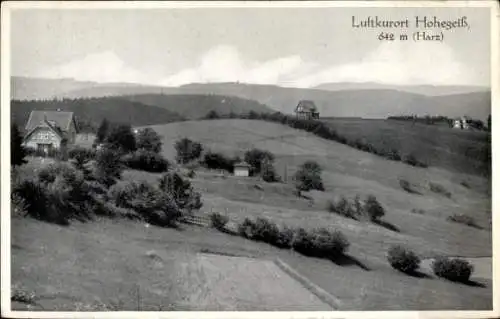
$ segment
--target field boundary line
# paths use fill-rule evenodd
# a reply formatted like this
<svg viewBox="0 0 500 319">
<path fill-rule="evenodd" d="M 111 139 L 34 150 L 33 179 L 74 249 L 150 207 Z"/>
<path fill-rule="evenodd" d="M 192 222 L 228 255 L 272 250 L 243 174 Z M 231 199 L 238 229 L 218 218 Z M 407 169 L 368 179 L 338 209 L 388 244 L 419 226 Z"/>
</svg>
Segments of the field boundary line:
<svg viewBox="0 0 500 319">
<path fill-rule="evenodd" d="M 326 291 L 315 284 L 305 277 L 299 273 L 286 263 L 279 258 L 275 258 L 274 262 L 279 268 L 302 285 L 321 300 L 330 306 L 335 310 L 339 310 L 341 306 L 341 301 Z"/>
</svg>

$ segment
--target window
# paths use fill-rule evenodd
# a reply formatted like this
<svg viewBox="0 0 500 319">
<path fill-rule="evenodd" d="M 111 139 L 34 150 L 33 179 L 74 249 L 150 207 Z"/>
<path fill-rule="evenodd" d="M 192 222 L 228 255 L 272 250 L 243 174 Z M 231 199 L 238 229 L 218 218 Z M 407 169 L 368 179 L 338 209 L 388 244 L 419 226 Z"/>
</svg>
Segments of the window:
<svg viewBox="0 0 500 319">
<path fill-rule="evenodd" d="M 49 132 L 40 132 L 39 134 L 39 138 L 43 140 L 48 140 L 49 138 Z"/>
</svg>

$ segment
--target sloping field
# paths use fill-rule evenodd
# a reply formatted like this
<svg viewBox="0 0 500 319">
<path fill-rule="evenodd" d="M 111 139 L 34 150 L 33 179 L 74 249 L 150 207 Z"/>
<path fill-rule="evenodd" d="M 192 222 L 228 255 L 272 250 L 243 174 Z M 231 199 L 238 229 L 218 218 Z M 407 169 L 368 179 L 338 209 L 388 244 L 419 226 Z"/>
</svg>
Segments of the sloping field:
<svg viewBox="0 0 500 319">
<path fill-rule="evenodd" d="M 392 120 L 343 119 L 338 118 L 334 119 L 325 119 L 337 132 L 351 140 L 361 139 L 380 149 L 389 150 L 393 149 L 397 150 L 402 154 L 414 154 L 418 160 L 425 162 L 432 166 L 436 166 L 456 172 L 462 172 L 479 175 L 487 176 L 491 175 L 491 135 L 487 132 L 478 132 L 464 131 L 436 125 L 430 125 Z"/>
</svg>

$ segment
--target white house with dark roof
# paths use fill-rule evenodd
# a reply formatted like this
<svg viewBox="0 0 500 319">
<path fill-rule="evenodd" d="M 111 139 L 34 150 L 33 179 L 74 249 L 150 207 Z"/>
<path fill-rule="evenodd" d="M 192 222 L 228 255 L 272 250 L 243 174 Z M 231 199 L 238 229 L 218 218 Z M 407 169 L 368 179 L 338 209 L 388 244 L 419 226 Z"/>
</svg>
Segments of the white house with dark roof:
<svg viewBox="0 0 500 319">
<path fill-rule="evenodd" d="M 319 113 L 316 106 L 314 102 L 310 100 L 301 100 L 298 104 L 295 109 L 295 111 L 297 118 L 302 119 L 319 119 Z"/>
<path fill-rule="evenodd" d="M 23 144 L 25 147 L 48 153 L 52 150 L 58 149 L 67 144 L 74 144 L 77 131 L 77 126 L 73 112 L 58 111 L 32 111 L 25 127 L 25 135 Z"/>
<path fill-rule="evenodd" d="M 249 175 L 250 170 L 250 166 L 248 163 L 244 162 L 239 162 L 235 164 L 234 163 L 234 167 L 233 171 L 235 176 L 248 177 Z"/>
</svg>

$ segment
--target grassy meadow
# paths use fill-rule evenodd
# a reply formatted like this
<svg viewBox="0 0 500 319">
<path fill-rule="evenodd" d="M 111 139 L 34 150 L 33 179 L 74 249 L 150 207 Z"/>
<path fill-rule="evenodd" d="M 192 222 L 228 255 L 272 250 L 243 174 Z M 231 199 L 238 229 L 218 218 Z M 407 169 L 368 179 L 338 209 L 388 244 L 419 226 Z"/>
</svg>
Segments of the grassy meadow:
<svg viewBox="0 0 500 319">
<path fill-rule="evenodd" d="M 341 230 L 351 243 L 347 257 L 341 262 L 302 256 L 297 253 L 206 228 L 183 224 L 179 229 L 161 228 L 130 221 L 105 219 L 87 223 L 76 222 L 64 227 L 27 219 L 12 218 L 12 282 L 15 289 L 36 294 L 34 304 L 12 303 L 16 309 L 98 310 L 275 310 L 293 300 L 302 301 L 311 297 L 284 279 L 280 285 L 271 280 L 273 269 L 267 268 L 259 276 L 251 266 L 232 265 L 228 260 L 207 258 L 200 254 L 248 257 L 270 262 L 278 257 L 315 284 L 340 300 L 339 310 L 487 310 L 492 308 L 492 280 L 482 272 L 472 275 L 470 284 L 455 283 L 438 278 L 425 268 L 418 276 L 409 276 L 392 269 L 385 257 L 390 244 L 402 244 L 412 249 L 424 260 L 437 256 L 492 257 L 491 212 L 491 188 L 489 179 L 471 171 L 458 169 L 459 165 L 466 165 L 467 159 L 451 159 L 459 150 L 454 145 L 480 144 L 484 137 L 463 132 L 442 132 L 436 142 L 436 128 L 411 129 L 407 123 L 366 121 L 366 125 L 344 124 L 332 119 L 339 133 L 372 139 L 372 143 L 383 140 L 426 155 L 436 164 L 426 168 L 413 167 L 400 162 L 395 162 L 279 124 L 255 120 L 226 119 L 178 122 L 149 126 L 162 136 L 164 157 L 174 162 L 176 154 L 174 142 L 185 137 L 202 143 L 205 149 L 240 156 L 253 147 L 274 153 L 276 170 L 283 182 L 267 184 L 257 177 L 237 177 L 195 166 L 195 174 L 190 180 L 194 189 L 202 194 L 203 206 L 199 214 L 221 212 L 229 216 L 231 225 L 249 217 L 264 216 L 280 224 L 307 228 L 324 227 Z M 352 220 L 326 211 L 327 201 L 345 196 L 350 199 L 374 194 L 387 211 L 380 224 Z M 325 192 L 311 191 L 300 197 L 295 195 L 291 176 L 305 160 L 314 160 L 321 165 Z M 124 180 L 157 182 L 161 175 L 128 169 L 123 175 Z M 474 217 L 479 227 L 475 228 L 446 220 L 454 213 Z M 26 174 L 44 164 L 32 161 L 23 167 Z M 274 289 L 276 299 L 252 293 Z M 249 274 L 242 279 L 232 272 L 239 267 Z M 401 180 L 407 181 L 414 191 L 409 192 L 401 187 Z M 303 304 L 324 307 L 316 300 Z M 286 291 L 288 300 L 280 300 L 281 291 Z M 227 289 L 239 291 L 228 295 Z M 431 185 L 440 185 L 441 192 Z M 416 141 L 413 146 L 404 141 Z"/>
</svg>

